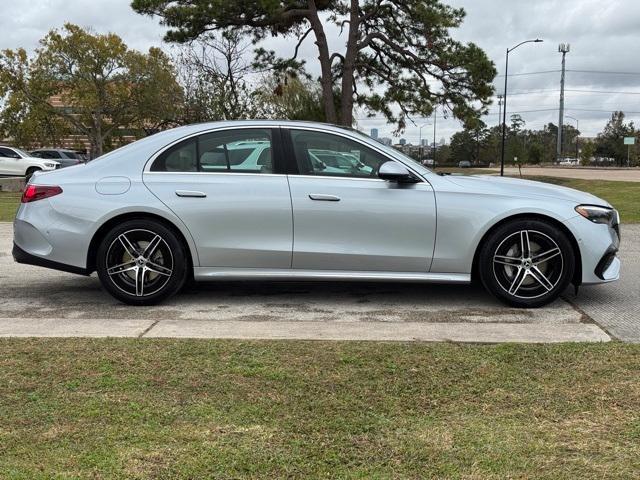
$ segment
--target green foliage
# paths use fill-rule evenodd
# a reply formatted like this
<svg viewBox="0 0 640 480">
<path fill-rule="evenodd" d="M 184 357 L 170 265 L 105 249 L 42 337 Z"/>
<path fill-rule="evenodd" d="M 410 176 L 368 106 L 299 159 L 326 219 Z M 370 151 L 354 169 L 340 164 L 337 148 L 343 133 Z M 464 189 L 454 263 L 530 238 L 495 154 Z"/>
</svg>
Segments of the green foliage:
<svg viewBox="0 0 640 480">
<path fill-rule="evenodd" d="M 592 160 L 596 152 L 597 147 L 595 142 L 590 141 L 582 142 L 580 154 L 581 163 L 584 165 L 588 165 Z"/>
<path fill-rule="evenodd" d="M 612 115 L 604 129 L 598 136 L 596 140 L 596 155 L 602 157 L 613 158 L 619 166 L 626 165 L 628 152 L 628 146 L 624 145 L 624 137 L 636 137 L 640 140 L 640 132 L 636 131 L 633 122 L 625 123 L 625 117 L 624 113 L 620 111 L 616 111 Z M 634 154 L 630 160 L 632 164 L 637 164 L 637 155 L 634 147 L 630 147 Z"/>
<path fill-rule="evenodd" d="M 116 34 L 97 35 L 72 24 L 66 24 L 62 31 L 52 30 L 42 39 L 34 57 L 30 59 L 24 50 L 5 50 L 0 55 L 0 93 L 9 97 L 8 108 L 3 110 L 3 125 L 10 135 L 20 139 L 47 143 L 63 133 L 73 133 L 87 136 L 91 144 L 93 156 L 101 155 L 104 145 L 125 128 L 153 129 L 153 125 L 171 122 L 175 112 L 175 100 L 181 96 L 171 64 L 165 54 L 158 49 L 151 49 L 147 55 L 130 50 Z M 34 127 L 55 117 L 55 132 L 48 135 L 33 136 Z M 6 120 L 16 116 L 18 111 L 27 121 L 26 126 L 20 127 L 14 122 Z"/>
<path fill-rule="evenodd" d="M 210 31 L 237 31 L 258 42 L 269 36 L 293 37 L 297 41 L 290 57 L 282 58 L 258 45 L 256 51 L 256 64 L 262 68 L 283 72 L 293 70 L 302 71 L 305 64 L 297 59 L 299 45 L 310 33 L 315 36 L 321 73 L 320 81 L 324 116 L 328 122 L 352 125 L 354 106 L 359 106 L 371 114 L 380 113 L 402 130 L 411 116 L 429 116 L 437 105 L 443 105 L 457 118 L 468 124 L 485 112 L 493 92 L 492 81 L 496 72 L 493 64 L 478 46 L 455 41 L 449 33 L 462 24 L 464 10 L 445 5 L 436 0 L 366 0 L 362 1 L 320 0 L 314 2 L 294 0 L 245 0 L 234 2 L 226 0 L 133 0 L 132 6 L 138 13 L 160 16 L 169 29 L 166 40 L 186 43 Z M 324 25 L 329 20 L 347 32 L 346 47 L 340 51 L 330 51 Z M 340 92 L 339 102 L 335 101 L 335 91 Z"/>
<path fill-rule="evenodd" d="M 287 75 L 283 77 L 277 76 L 266 78 L 256 89 L 257 100 L 261 105 L 263 117 L 293 120 L 323 121 L 325 117 L 321 99 L 322 93 L 316 84 L 304 78 Z"/>
</svg>

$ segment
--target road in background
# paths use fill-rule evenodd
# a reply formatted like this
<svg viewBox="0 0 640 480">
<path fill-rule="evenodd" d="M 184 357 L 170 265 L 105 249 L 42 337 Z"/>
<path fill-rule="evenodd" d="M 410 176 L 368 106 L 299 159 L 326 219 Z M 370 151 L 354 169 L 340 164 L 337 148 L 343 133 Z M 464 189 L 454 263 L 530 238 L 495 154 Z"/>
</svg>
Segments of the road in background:
<svg viewBox="0 0 640 480">
<path fill-rule="evenodd" d="M 523 176 L 547 176 L 551 177 L 590 180 L 623 181 L 628 182 L 640 182 L 640 168 L 626 169 L 582 168 L 534 167 L 523 167 L 521 171 Z M 510 167 L 505 167 L 505 175 L 518 177 L 520 173 L 518 168 Z M 499 173 L 499 168 L 489 168 L 481 170 L 486 170 L 488 174 L 492 174 Z"/>
</svg>

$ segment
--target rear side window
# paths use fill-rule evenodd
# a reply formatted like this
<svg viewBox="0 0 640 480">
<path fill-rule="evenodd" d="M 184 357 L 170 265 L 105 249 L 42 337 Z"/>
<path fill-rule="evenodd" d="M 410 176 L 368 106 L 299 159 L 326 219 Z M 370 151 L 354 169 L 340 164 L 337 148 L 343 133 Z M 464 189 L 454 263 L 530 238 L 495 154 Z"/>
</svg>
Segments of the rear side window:
<svg viewBox="0 0 640 480">
<path fill-rule="evenodd" d="M 163 152 L 153 163 L 150 171 L 185 172 L 226 172 L 249 173 L 273 173 L 271 130 L 267 129 L 239 129 L 208 133 L 184 141 Z"/>
</svg>

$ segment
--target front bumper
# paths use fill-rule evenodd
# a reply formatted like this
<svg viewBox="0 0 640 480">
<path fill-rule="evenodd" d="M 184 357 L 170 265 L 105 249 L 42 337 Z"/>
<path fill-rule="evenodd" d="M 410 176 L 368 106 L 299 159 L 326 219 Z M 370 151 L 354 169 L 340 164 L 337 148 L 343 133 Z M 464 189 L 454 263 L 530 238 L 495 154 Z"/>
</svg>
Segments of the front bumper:
<svg viewBox="0 0 640 480">
<path fill-rule="evenodd" d="M 581 260 L 582 284 L 595 284 L 616 281 L 620 276 L 621 262 L 616 255 L 620 245 L 620 231 L 618 222 L 613 226 L 593 223 L 580 216 L 569 219 L 566 223 L 574 235 L 580 248 Z"/>
</svg>

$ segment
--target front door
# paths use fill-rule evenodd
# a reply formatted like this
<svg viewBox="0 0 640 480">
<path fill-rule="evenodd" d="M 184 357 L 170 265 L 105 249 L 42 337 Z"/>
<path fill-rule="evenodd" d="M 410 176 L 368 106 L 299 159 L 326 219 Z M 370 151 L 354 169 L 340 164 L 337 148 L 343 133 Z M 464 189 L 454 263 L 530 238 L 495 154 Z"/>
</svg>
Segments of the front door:
<svg viewBox="0 0 640 480">
<path fill-rule="evenodd" d="M 155 159 L 149 171 L 144 173 L 144 181 L 148 188 L 186 224 L 195 241 L 201 267 L 264 268 L 290 268 L 292 256 L 292 216 L 290 194 L 286 175 L 279 172 L 277 149 L 280 135 L 279 129 L 257 128 L 237 128 L 230 130 L 218 130 L 188 139 L 166 150 Z"/>
<path fill-rule="evenodd" d="M 289 176 L 294 218 L 294 242 L 293 269 L 405 272 L 428 272 L 434 249 L 436 222 L 436 209 L 433 188 L 426 182 L 402 184 L 385 181 L 377 177 L 377 170 L 381 164 L 391 159 L 370 147 L 338 134 L 291 128 L 290 133 L 292 149 L 301 174 Z"/>
</svg>

